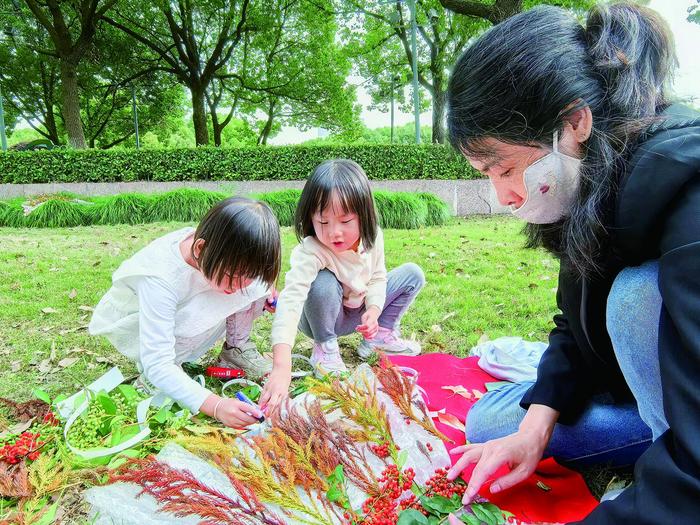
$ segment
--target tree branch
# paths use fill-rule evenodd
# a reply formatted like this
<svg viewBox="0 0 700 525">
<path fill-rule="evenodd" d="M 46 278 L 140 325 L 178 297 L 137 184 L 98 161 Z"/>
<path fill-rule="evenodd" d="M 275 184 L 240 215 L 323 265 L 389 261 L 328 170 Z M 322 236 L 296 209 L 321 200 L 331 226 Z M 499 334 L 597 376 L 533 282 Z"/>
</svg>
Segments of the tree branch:
<svg viewBox="0 0 700 525">
<path fill-rule="evenodd" d="M 494 24 L 496 24 L 517 13 L 522 10 L 522 0 L 495 0 L 493 4 L 489 5 L 483 3 L 475 0 L 439 0 L 442 6 L 456 13 L 467 16 L 485 19 Z"/>
</svg>

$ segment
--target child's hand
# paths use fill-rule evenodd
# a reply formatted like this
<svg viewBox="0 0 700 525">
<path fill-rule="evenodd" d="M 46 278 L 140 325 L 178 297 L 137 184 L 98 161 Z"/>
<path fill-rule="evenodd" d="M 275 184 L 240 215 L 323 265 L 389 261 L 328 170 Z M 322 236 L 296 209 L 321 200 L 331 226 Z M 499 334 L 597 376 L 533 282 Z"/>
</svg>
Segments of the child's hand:
<svg viewBox="0 0 700 525">
<path fill-rule="evenodd" d="M 243 428 L 258 422 L 258 418 L 263 417 L 262 411 L 247 403 L 235 399 L 225 398 L 217 410 L 217 416 L 220 422 L 227 426 L 235 428 Z"/>
<path fill-rule="evenodd" d="M 362 324 L 357 326 L 356 330 L 363 335 L 366 340 L 371 340 L 376 336 L 378 329 L 378 317 L 380 316 L 381 312 L 377 306 L 370 306 L 362 316 L 361 318 Z"/>
<path fill-rule="evenodd" d="M 267 299 L 263 308 L 266 311 L 270 313 L 275 313 L 276 309 L 277 301 L 279 294 L 275 287 L 273 287 L 270 295 Z"/>
<path fill-rule="evenodd" d="M 239 428 L 243 428 L 251 424 L 259 422 L 257 418 L 263 416 L 262 412 L 256 407 L 244 402 L 232 398 L 222 397 L 212 394 L 207 399 L 202 406 L 200 410 L 204 413 L 216 419 L 228 427 Z"/>
<path fill-rule="evenodd" d="M 291 370 L 273 368 L 263 388 L 258 404 L 265 413 L 268 414 L 280 405 L 289 396 L 289 386 L 291 382 Z"/>
</svg>

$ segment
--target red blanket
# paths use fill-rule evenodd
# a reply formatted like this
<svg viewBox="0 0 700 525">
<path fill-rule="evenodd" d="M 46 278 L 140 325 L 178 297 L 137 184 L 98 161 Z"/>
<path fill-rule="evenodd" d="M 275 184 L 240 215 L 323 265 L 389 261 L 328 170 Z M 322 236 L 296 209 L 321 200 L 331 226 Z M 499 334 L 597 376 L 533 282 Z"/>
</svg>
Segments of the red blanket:
<svg viewBox="0 0 700 525">
<path fill-rule="evenodd" d="M 488 485 L 482 488 L 481 494 L 504 510 L 510 511 L 519 519 L 526 522 L 568 522 L 581 520 L 599 504 L 589 491 L 580 475 L 558 464 L 552 458 L 540 462 L 538 469 L 530 478 L 515 487 L 497 494 L 490 494 Z M 438 411 L 444 408 L 446 413 L 454 415 L 463 423 L 470 408 L 478 398 L 469 399 L 441 388 L 445 386 L 464 386 L 470 394 L 474 390 L 486 393 L 485 383 L 497 380 L 482 370 L 477 364 L 478 358 L 473 357 L 461 359 L 447 354 L 427 354 L 418 357 L 392 356 L 391 361 L 397 365 L 411 367 L 419 372 L 418 384 L 427 392 L 429 410 Z M 454 440 L 455 444 L 445 443 L 448 450 L 466 442 L 462 431 L 435 420 L 437 427 L 446 435 Z M 464 471 L 463 476 L 467 481 L 473 467 Z M 538 481 L 549 487 L 548 491 L 538 487 Z M 460 455 L 456 455 L 451 458 L 456 461 Z"/>
</svg>

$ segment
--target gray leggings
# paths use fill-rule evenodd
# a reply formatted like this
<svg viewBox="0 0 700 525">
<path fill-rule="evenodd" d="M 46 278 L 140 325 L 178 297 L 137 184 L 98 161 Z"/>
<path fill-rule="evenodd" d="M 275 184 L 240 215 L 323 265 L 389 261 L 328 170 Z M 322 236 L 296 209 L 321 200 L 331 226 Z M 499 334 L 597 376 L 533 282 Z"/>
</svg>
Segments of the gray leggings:
<svg viewBox="0 0 700 525">
<path fill-rule="evenodd" d="M 361 324 L 361 317 L 365 311 L 365 305 L 355 308 L 348 308 L 343 305 L 343 294 L 342 285 L 330 270 L 325 269 L 320 271 L 310 288 L 298 328 L 316 342 L 323 343 L 340 336 L 353 333 L 357 325 Z M 406 263 L 388 273 L 386 299 L 384 307 L 378 321 L 379 326 L 392 330 L 397 329 L 401 318 L 425 283 L 425 277 L 420 267 L 413 263 Z"/>
</svg>

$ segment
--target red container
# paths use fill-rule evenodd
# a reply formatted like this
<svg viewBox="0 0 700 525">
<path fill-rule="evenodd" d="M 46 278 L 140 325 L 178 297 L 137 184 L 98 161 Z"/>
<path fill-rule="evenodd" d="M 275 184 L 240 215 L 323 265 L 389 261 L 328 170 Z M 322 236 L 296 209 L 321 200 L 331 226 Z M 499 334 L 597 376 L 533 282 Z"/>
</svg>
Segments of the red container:
<svg viewBox="0 0 700 525">
<path fill-rule="evenodd" d="M 240 369 L 229 368 L 223 367 L 208 367 L 205 372 L 207 376 L 223 379 L 228 379 L 241 378 L 245 377 L 245 372 Z"/>
</svg>

